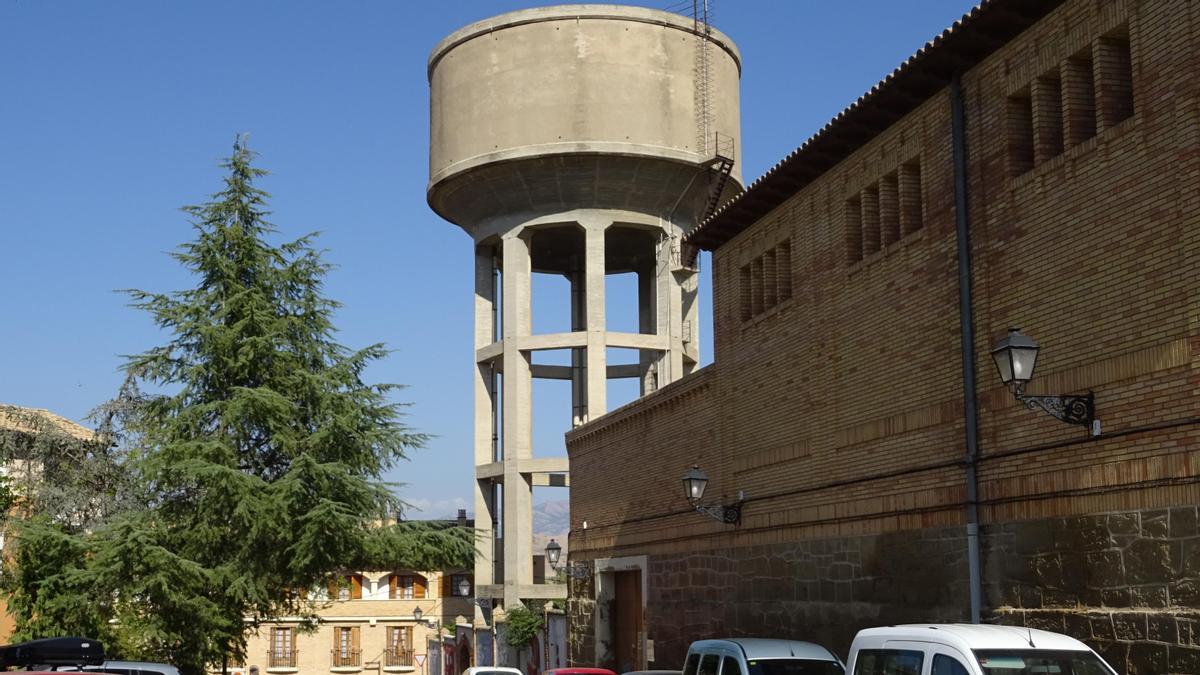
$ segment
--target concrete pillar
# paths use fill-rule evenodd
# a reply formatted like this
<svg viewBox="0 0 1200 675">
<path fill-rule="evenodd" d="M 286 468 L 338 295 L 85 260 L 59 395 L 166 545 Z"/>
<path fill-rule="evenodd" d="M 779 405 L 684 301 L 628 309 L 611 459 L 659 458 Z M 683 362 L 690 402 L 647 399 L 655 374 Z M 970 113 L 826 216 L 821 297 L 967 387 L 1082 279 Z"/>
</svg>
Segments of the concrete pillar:
<svg viewBox="0 0 1200 675">
<path fill-rule="evenodd" d="M 612 221 L 601 218 L 591 218 L 579 223 L 585 227 L 585 260 L 584 271 L 586 291 L 587 347 L 586 353 L 587 373 L 586 397 L 587 401 L 587 416 L 589 420 L 603 415 L 607 410 L 607 351 L 605 301 L 605 231 Z"/>
<path fill-rule="evenodd" d="M 503 297 L 502 302 L 504 343 L 502 353 L 504 380 L 503 393 L 503 492 L 505 520 L 504 535 L 504 600 L 507 607 L 520 605 L 519 586 L 532 584 L 532 569 L 528 560 L 532 543 L 531 524 L 532 490 L 529 478 L 519 472 L 520 460 L 532 458 L 532 420 L 531 416 L 532 382 L 529 355 L 519 349 L 519 340 L 531 334 L 531 265 L 528 241 L 522 229 L 506 234 L 503 240 Z M 525 517 L 511 517 L 507 514 L 525 514 Z"/>
<path fill-rule="evenodd" d="M 587 365 L 586 348 L 577 348 L 571 349 L 572 415 L 572 427 L 579 426 L 587 420 Z M 571 328 L 572 332 L 587 331 L 587 297 L 586 280 L 581 259 L 575 269 L 569 274 L 571 305 Z"/>
<path fill-rule="evenodd" d="M 477 350 L 492 343 L 494 335 L 494 314 L 496 294 L 495 281 L 495 252 L 493 247 L 477 245 L 475 251 L 475 338 L 474 345 Z M 495 401 L 493 366 L 488 363 L 476 363 L 474 388 L 474 453 L 476 466 L 493 462 L 494 444 L 493 440 Z M 492 527 L 495 506 L 491 480 L 477 480 L 474 498 L 476 530 L 478 537 L 477 554 L 475 558 L 475 579 L 477 585 L 494 584 L 494 570 L 492 552 L 495 534 Z"/>
<path fill-rule="evenodd" d="M 639 332 L 643 334 L 658 334 L 658 285 L 653 264 L 649 264 L 637 271 L 638 290 Z M 640 394 L 644 396 L 657 388 L 657 364 L 661 359 L 660 354 L 642 349 L 639 353 L 640 377 Z"/>
</svg>

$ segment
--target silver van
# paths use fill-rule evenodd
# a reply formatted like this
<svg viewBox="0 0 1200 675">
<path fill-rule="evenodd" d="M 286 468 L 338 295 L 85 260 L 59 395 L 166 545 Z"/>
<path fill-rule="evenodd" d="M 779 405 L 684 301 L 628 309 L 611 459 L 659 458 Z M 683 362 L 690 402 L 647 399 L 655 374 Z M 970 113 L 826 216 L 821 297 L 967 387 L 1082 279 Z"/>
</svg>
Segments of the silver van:
<svg viewBox="0 0 1200 675">
<path fill-rule="evenodd" d="M 835 655 L 823 646 L 809 642 L 777 639 L 736 638 L 695 641 L 689 648 L 682 675 L 843 675 L 845 671 L 843 664 Z"/>
<path fill-rule="evenodd" d="M 99 672 L 117 675 L 179 675 L 178 669 L 174 666 L 160 663 L 127 661 L 106 661 L 100 666 L 86 666 L 82 669 L 84 673 L 91 672 Z M 57 671 L 77 672 L 80 668 L 74 667 L 60 667 L 53 669 Z"/>
</svg>

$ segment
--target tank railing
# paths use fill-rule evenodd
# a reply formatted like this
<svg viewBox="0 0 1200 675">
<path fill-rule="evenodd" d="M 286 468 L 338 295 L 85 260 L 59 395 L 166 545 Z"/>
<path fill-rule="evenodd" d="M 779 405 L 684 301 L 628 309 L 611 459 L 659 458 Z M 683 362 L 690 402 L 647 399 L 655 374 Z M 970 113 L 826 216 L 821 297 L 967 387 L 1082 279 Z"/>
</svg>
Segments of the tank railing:
<svg viewBox="0 0 1200 675">
<path fill-rule="evenodd" d="M 734 159 L 736 149 L 734 137 L 728 134 L 723 134 L 719 132 L 714 132 L 714 154 L 713 156 L 715 160 L 726 160 L 732 163 Z"/>
</svg>

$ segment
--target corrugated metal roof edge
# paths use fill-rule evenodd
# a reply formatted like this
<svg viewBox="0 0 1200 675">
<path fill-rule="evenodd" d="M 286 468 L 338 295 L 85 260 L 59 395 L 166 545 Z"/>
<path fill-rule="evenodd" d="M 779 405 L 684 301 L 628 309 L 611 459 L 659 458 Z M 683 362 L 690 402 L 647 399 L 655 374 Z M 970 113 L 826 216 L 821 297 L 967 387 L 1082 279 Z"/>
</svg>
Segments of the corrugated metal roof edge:
<svg viewBox="0 0 1200 675">
<path fill-rule="evenodd" d="M 715 250 L 794 194 L 805 184 L 826 171 L 893 124 L 895 120 L 889 121 L 855 143 L 831 163 L 823 167 L 816 165 L 817 173 L 798 187 L 774 184 L 796 181 L 789 173 L 798 172 L 813 149 L 850 123 L 854 117 L 868 110 L 868 106 L 904 84 L 904 80 L 929 74 L 944 82 L 936 89 L 908 106 L 901 116 L 914 109 L 949 84 L 949 76 L 921 69 L 933 58 L 951 51 L 962 71 L 978 63 L 1061 4 L 1064 0 L 984 0 L 970 11 L 929 41 L 868 91 L 826 123 L 822 128 L 749 185 L 746 190 L 730 199 L 684 237 L 684 241 L 705 250 Z M 1015 21 L 1018 29 L 990 47 L 973 51 L 965 41 L 972 32 L 982 34 L 990 22 Z"/>
</svg>

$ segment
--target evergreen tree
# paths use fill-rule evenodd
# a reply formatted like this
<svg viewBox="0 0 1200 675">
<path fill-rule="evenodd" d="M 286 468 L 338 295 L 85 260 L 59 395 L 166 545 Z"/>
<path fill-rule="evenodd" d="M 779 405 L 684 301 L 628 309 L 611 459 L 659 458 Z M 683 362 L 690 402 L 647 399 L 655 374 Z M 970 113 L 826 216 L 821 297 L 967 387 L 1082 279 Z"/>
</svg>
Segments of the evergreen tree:
<svg viewBox="0 0 1200 675">
<path fill-rule="evenodd" d="M 247 623 L 309 612 L 302 590 L 323 587 L 338 572 L 373 567 L 409 566 L 427 568 L 469 564 L 473 541 L 462 529 L 410 523 L 381 527 L 401 506 L 380 475 L 426 439 L 402 423 L 401 405 L 390 400 L 398 386 L 363 382 L 364 368 L 387 354 L 380 344 L 353 351 L 335 342 L 332 315 L 338 304 L 322 296 L 322 281 L 329 268 L 312 245 L 312 235 L 275 246 L 267 241 L 276 231 L 267 221 L 266 194 L 253 183 L 266 172 L 251 165 L 252 155 L 240 138 L 223 167 L 228 170 L 224 188 L 203 205 L 184 208 L 192 216 L 196 237 L 172 255 L 196 277 L 196 287 L 172 293 L 129 291 L 136 307 L 146 310 L 170 337 L 168 343 L 128 359 L 129 376 L 164 395 L 134 397 L 134 412 L 124 419 L 139 490 L 138 508 L 127 508 L 79 537 L 83 543 L 58 555 L 83 561 L 71 580 L 112 601 L 118 650 L 127 655 L 171 662 L 188 675 L 199 675 L 205 666 L 244 661 Z M 38 616 L 38 601 L 29 601 L 29 616 Z"/>
</svg>

